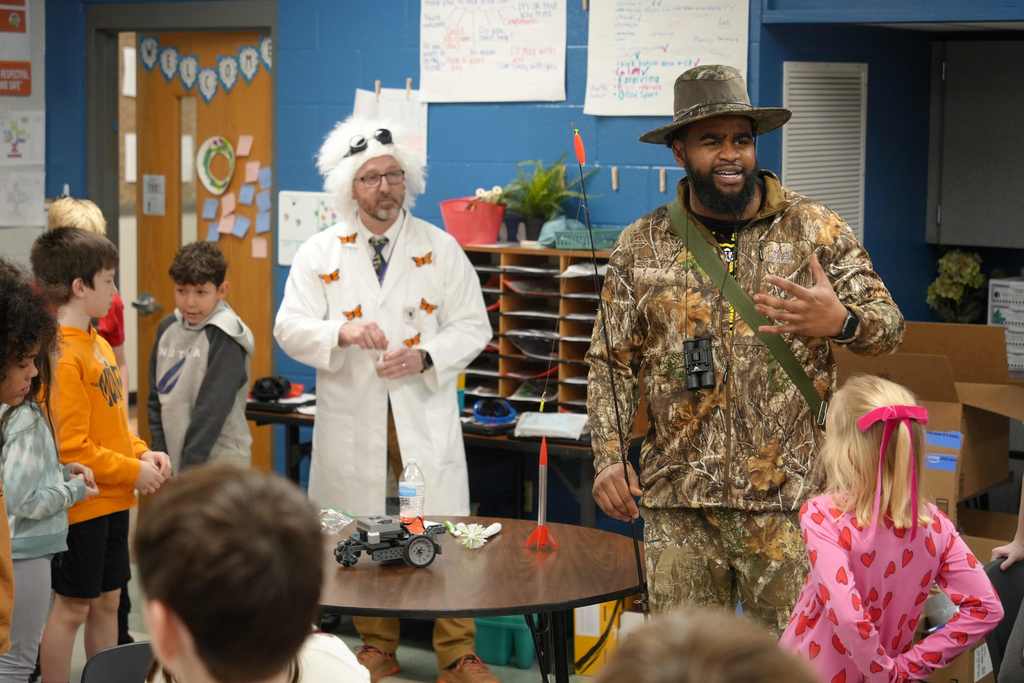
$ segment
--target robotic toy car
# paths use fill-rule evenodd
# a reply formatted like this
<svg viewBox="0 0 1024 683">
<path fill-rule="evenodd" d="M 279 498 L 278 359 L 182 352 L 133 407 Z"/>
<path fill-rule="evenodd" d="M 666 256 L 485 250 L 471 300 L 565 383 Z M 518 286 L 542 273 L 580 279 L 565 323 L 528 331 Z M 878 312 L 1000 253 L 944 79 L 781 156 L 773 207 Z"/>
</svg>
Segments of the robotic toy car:
<svg viewBox="0 0 1024 683">
<path fill-rule="evenodd" d="M 356 530 L 350 538 L 339 542 L 335 549 L 335 560 L 344 567 L 350 567 L 356 564 L 361 553 L 366 552 L 372 560 L 384 563 L 394 563 L 400 561 L 417 568 L 424 568 L 431 564 L 437 555 L 442 553 L 442 548 L 435 537 L 446 532 L 443 525 L 432 525 L 425 528 L 421 518 L 405 524 L 396 518 L 384 516 L 356 518 Z"/>
</svg>

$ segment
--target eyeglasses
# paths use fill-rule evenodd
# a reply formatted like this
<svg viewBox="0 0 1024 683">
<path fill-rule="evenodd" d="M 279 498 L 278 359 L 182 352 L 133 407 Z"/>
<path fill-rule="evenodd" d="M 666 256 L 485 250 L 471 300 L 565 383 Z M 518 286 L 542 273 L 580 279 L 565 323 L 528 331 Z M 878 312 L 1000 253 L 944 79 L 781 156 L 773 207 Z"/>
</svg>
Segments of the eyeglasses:
<svg viewBox="0 0 1024 683">
<path fill-rule="evenodd" d="M 405 170 L 395 170 L 383 174 L 375 173 L 370 173 L 356 179 L 365 187 L 369 189 L 376 188 L 380 186 L 382 178 L 386 178 L 389 186 L 395 186 L 404 184 L 405 178 Z"/>
<path fill-rule="evenodd" d="M 349 151 L 342 158 L 346 158 L 355 154 L 360 153 L 366 150 L 368 146 L 368 139 L 362 135 L 357 135 L 350 139 Z M 376 140 L 383 145 L 389 145 L 393 144 L 393 139 L 390 130 L 382 128 L 374 131 L 372 138 Z"/>
</svg>

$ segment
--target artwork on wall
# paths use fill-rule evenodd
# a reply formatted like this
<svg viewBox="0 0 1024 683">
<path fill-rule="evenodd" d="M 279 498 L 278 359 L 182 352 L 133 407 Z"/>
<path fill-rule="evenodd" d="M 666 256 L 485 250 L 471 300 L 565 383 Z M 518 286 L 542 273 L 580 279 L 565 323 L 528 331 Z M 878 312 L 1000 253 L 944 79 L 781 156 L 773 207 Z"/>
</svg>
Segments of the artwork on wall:
<svg viewBox="0 0 1024 683">
<path fill-rule="evenodd" d="M 338 221 L 338 215 L 333 203 L 333 196 L 324 192 L 281 191 L 278 196 L 278 264 L 290 266 L 295 254 L 304 241 Z"/>
</svg>

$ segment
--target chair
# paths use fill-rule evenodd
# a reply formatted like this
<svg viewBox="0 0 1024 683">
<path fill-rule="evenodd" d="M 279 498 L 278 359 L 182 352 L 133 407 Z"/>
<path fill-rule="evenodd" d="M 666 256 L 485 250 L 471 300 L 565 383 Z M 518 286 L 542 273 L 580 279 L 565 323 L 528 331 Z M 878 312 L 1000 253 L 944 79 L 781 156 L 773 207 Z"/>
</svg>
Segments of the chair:
<svg viewBox="0 0 1024 683">
<path fill-rule="evenodd" d="M 153 661 L 153 655 L 149 642 L 137 642 L 114 647 L 98 652 L 87 661 L 82 672 L 81 683 L 143 683 Z"/>
</svg>

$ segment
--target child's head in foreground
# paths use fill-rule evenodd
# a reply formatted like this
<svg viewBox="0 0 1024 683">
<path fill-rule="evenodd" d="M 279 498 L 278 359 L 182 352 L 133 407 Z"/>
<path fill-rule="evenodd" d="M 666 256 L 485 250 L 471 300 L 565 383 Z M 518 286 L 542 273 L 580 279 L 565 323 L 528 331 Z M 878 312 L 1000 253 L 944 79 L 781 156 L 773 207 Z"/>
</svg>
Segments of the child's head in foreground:
<svg viewBox="0 0 1024 683">
<path fill-rule="evenodd" d="M 617 683 L 624 680 L 633 683 L 815 683 L 816 679 L 802 661 L 792 654 L 779 648 L 776 638 L 765 629 L 751 620 L 722 609 L 696 608 L 683 608 L 658 615 L 626 636 L 596 679 L 596 683 Z"/>
<path fill-rule="evenodd" d="M 261 680 L 283 673 L 295 659 L 316 618 L 323 571 L 323 546 L 317 513 L 303 493 L 291 483 L 278 476 L 224 464 L 211 464 L 189 470 L 167 482 L 150 502 L 140 519 L 134 542 L 135 556 L 146 602 L 145 613 L 156 657 L 176 679 L 186 681 L 202 673 L 222 683 L 240 683 Z"/>
</svg>

